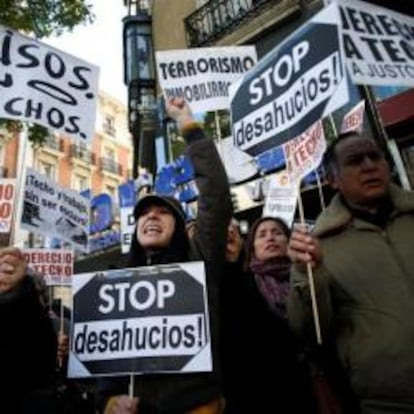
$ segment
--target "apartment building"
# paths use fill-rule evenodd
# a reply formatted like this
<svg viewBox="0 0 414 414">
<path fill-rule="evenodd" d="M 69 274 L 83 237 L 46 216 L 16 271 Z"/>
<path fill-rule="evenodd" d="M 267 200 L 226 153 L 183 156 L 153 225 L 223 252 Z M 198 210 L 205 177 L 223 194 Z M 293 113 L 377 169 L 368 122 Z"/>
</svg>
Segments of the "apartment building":
<svg viewBox="0 0 414 414">
<path fill-rule="evenodd" d="M 110 194 L 115 207 L 118 203 L 117 187 L 131 177 L 132 153 L 132 142 L 127 124 L 127 110 L 124 104 L 101 90 L 98 97 L 95 132 L 90 144 L 81 143 L 70 137 L 50 131 L 45 143 L 41 146 L 33 146 L 29 141 L 25 147 L 25 165 L 31 167 L 55 181 L 62 186 L 71 188 L 80 192 L 90 190 L 92 196 L 104 193 Z M 15 133 L 11 134 L 4 131 L 0 136 L 0 173 L 2 177 L 8 177 L 12 178 L 17 176 L 19 145 L 25 145 L 18 139 L 23 139 L 24 134 Z M 38 247 L 42 246 L 43 236 L 30 237 L 25 231 L 18 231 L 15 239 L 18 244 L 34 244 Z"/>
</svg>

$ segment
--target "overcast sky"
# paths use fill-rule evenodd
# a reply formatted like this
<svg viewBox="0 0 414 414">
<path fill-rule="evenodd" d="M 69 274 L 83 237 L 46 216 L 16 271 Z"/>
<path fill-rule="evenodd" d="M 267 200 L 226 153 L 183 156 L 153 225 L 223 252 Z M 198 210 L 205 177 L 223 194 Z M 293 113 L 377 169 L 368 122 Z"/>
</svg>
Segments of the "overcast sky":
<svg viewBox="0 0 414 414">
<path fill-rule="evenodd" d="M 122 30 L 122 18 L 127 14 L 127 10 L 124 6 L 122 0 L 87 0 L 94 5 L 92 9 L 96 17 L 93 25 L 79 26 L 71 33 L 66 33 L 62 36 L 41 40 L 63 51 L 85 60 L 100 67 L 99 89 L 104 91 L 117 98 L 126 105 L 127 89 L 123 82 Z"/>
</svg>

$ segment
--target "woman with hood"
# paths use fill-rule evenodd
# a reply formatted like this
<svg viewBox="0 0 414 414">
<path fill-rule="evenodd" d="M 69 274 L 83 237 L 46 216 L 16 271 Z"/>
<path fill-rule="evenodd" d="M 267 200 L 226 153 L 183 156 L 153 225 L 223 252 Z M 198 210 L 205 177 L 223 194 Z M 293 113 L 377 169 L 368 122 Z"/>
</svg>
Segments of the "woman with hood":
<svg viewBox="0 0 414 414">
<path fill-rule="evenodd" d="M 128 390 L 128 380 L 114 379 L 105 380 L 106 384 L 101 387 L 100 397 L 102 400 L 105 414 L 216 414 L 222 413 L 221 389 L 217 356 L 218 334 L 218 305 L 219 277 L 222 273 L 228 223 L 231 217 L 231 202 L 226 174 L 213 141 L 205 136 L 199 124 L 194 121 L 189 107 L 182 98 L 172 98 L 166 105 L 168 115 L 176 121 L 187 144 L 187 155 L 192 163 L 199 192 L 198 201 L 198 212 L 193 235 L 190 241 L 187 237 L 185 227 L 185 215 L 179 202 L 171 197 L 156 195 L 149 195 L 139 200 L 134 211 L 136 226 L 131 245 L 128 262 L 129 267 L 183 262 L 195 260 L 205 261 L 213 362 L 213 371 L 202 373 L 172 374 L 168 373 L 135 375 L 134 380 L 134 397 L 130 398 L 126 395 Z"/>
</svg>

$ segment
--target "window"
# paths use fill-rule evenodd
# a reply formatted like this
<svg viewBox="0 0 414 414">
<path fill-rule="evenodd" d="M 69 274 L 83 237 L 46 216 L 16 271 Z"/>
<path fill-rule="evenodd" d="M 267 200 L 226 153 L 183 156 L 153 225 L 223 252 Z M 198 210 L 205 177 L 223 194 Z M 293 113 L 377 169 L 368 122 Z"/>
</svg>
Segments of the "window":
<svg viewBox="0 0 414 414">
<path fill-rule="evenodd" d="M 116 156 L 115 151 L 114 149 L 109 147 L 105 147 L 104 150 L 104 157 L 107 159 L 114 161 L 116 161 Z"/>
<path fill-rule="evenodd" d="M 85 190 L 89 188 L 89 180 L 88 178 L 84 176 L 79 174 L 75 174 L 74 176 L 73 183 L 73 187 L 75 190 L 80 192 Z"/>
<path fill-rule="evenodd" d="M 56 179 L 56 165 L 53 164 L 45 161 L 40 161 L 39 169 L 42 174 L 55 181 Z"/>
<path fill-rule="evenodd" d="M 116 132 L 115 123 L 115 119 L 114 117 L 109 115 L 105 115 L 105 116 L 103 124 L 103 128 L 104 132 L 111 136 L 115 136 Z"/>
</svg>

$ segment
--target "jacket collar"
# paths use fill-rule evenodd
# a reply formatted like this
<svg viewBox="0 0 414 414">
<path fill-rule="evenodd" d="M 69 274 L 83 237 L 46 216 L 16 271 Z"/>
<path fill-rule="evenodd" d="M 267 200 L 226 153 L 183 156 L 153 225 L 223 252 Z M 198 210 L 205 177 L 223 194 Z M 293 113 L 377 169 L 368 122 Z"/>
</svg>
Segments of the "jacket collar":
<svg viewBox="0 0 414 414">
<path fill-rule="evenodd" d="M 339 192 L 333 198 L 329 206 L 321 213 L 316 222 L 314 230 L 314 234 L 319 237 L 340 230 L 340 229 L 348 226 L 353 221 L 353 217 L 350 211 L 341 199 Z M 414 192 L 410 191 L 406 191 L 391 183 L 389 194 L 394 207 L 393 215 L 397 215 L 403 213 L 409 213 L 414 212 Z"/>
</svg>

